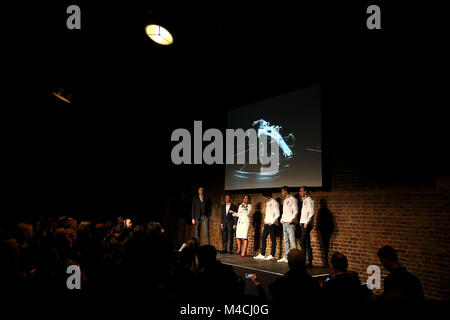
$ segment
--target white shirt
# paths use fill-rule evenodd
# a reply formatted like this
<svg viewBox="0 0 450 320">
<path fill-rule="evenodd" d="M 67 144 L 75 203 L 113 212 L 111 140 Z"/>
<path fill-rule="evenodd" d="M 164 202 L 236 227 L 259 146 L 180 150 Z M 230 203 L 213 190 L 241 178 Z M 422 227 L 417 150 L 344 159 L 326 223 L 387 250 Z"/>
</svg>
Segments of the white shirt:
<svg viewBox="0 0 450 320">
<path fill-rule="evenodd" d="M 306 196 L 301 200 L 303 200 L 302 205 L 300 221 L 300 224 L 312 224 L 313 222 L 312 217 L 313 219 L 314 213 L 314 200 L 312 200 L 310 196 Z"/>
<path fill-rule="evenodd" d="M 280 215 L 279 203 L 274 199 L 272 198 L 266 202 L 266 211 L 265 215 L 264 224 L 275 224 Z"/>
<path fill-rule="evenodd" d="M 226 215 L 230 214 L 229 213 L 230 207 L 231 207 L 231 203 L 227 204 L 225 204 L 226 206 Z"/>
<path fill-rule="evenodd" d="M 281 219 L 281 223 L 286 222 L 290 223 L 294 222 L 295 219 L 298 213 L 298 203 L 297 199 L 290 195 L 288 195 L 283 202 L 283 211 Z"/>
</svg>

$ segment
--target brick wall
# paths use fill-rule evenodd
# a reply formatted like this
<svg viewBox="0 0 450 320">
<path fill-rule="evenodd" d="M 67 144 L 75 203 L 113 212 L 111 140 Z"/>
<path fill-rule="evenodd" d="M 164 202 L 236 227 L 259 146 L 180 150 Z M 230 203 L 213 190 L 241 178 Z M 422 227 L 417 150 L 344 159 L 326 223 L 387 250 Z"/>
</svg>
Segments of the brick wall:
<svg viewBox="0 0 450 320">
<path fill-rule="evenodd" d="M 323 215 L 330 213 L 334 227 L 330 240 L 329 259 L 334 251 L 340 251 L 348 257 L 350 269 L 358 272 L 361 281 L 365 282 L 367 278 L 366 269 L 370 265 L 379 263 L 376 253 L 381 246 L 390 245 L 397 249 L 401 263 L 411 272 L 420 278 L 423 284 L 426 297 L 436 299 L 450 299 L 450 248 L 449 225 L 450 221 L 448 209 L 450 205 L 449 192 L 449 178 L 437 180 L 434 187 L 382 189 L 350 185 L 346 188 L 332 188 L 330 192 L 321 191 L 313 192 L 312 197 L 315 202 L 315 226 L 311 234 L 314 258 L 313 263 L 319 266 L 324 265 L 321 226 L 319 222 L 327 221 Z M 249 232 L 249 244 L 248 253 L 254 255 L 260 251 L 260 236 L 264 222 L 265 202 L 261 194 L 251 194 L 253 210 L 252 219 L 252 226 Z M 211 243 L 221 250 L 220 215 L 220 201 L 224 194 L 216 188 L 209 193 L 213 199 L 213 215 L 210 226 Z M 276 257 L 278 258 L 284 250 L 281 228 L 278 229 Z M 242 198 L 243 194 L 235 194 L 232 201 L 237 204 Z M 192 227 L 187 226 L 186 238 L 194 234 Z M 382 267 L 382 279 L 389 273 Z M 273 198 L 281 198 L 281 193 L 275 193 Z M 270 237 L 268 238 L 268 254 L 270 246 Z M 333 179 L 339 179 L 336 174 Z"/>
</svg>

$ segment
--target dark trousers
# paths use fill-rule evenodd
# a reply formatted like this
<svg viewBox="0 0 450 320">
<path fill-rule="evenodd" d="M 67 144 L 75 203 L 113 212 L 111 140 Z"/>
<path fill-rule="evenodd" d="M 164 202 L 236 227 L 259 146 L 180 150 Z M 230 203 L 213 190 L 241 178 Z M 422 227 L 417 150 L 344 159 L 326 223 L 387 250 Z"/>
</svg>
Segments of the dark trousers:
<svg viewBox="0 0 450 320">
<path fill-rule="evenodd" d="M 304 224 L 299 225 L 301 228 L 300 243 L 304 257 L 306 263 L 308 264 L 312 264 L 313 257 L 311 244 L 310 239 L 310 233 L 312 229 L 312 226 L 308 224 L 307 228 L 304 228 Z M 308 254 L 308 258 L 307 260 L 307 256 Z"/>
<path fill-rule="evenodd" d="M 271 245 L 271 256 L 275 256 L 276 247 L 276 243 L 275 230 L 276 226 L 272 224 L 273 225 L 264 224 L 264 228 L 262 234 L 262 247 L 261 254 L 265 256 L 266 250 L 266 243 L 267 237 L 270 233 Z"/>
<path fill-rule="evenodd" d="M 203 215 L 202 215 L 200 219 L 201 220 L 196 220 L 196 238 L 198 239 L 199 245 L 200 243 L 201 233 L 202 231 L 205 236 L 206 244 L 210 244 L 209 229 L 209 218 Z"/>
<path fill-rule="evenodd" d="M 229 243 L 229 252 L 232 252 L 233 250 L 233 241 L 234 233 L 233 224 L 232 222 L 230 223 L 226 223 L 223 225 L 222 236 L 222 244 L 223 250 L 227 250 L 227 243 Z"/>
</svg>

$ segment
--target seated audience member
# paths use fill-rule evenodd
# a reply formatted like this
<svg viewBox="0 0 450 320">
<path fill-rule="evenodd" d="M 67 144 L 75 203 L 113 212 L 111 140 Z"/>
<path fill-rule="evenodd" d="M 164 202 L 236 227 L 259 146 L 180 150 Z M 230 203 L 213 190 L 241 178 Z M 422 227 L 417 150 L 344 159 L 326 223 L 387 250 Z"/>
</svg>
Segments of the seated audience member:
<svg viewBox="0 0 450 320">
<path fill-rule="evenodd" d="M 36 248 L 32 245 L 33 243 L 32 238 L 34 233 L 33 231 L 33 227 L 31 224 L 21 222 L 17 226 L 16 238 L 19 250 L 18 253 L 18 270 L 23 277 L 27 277 L 34 272 L 37 266 L 37 262 L 38 258 Z"/>
<path fill-rule="evenodd" d="M 251 280 L 255 285 L 257 289 L 258 295 L 246 293 L 246 281 L 243 277 L 239 276 L 238 279 L 238 294 L 235 301 L 237 301 L 242 304 L 265 304 L 267 299 L 266 298 L 265 292 L 263 288 L 259 279 L 256 274 L 252 274 Z"/>
<path fill-rule="evenodd" d="M 92 223 L 89 221 L 82 221 L 79 226 L 78 228 L 78 232 L 84 233 L 88 233 L 90 232 L 92 227 Z"/>
<path fill-rule="evenodd" d="M 277 303 L 288 306 L 303 304 L 311 302 L 317 302 L 320 288 L 318 282 L 307 273 L 304 257 L 301 251 L 296 248 L 292 248 L 287 255 L 289 270 L 284 276 L 277 279 L 271 284 L 269 286 L 269 291 Z"/>
<path fill-rule="evenodd" d="M 339 252 L 333 254 L 331 261 L 334 275 L 329 281 L 323 283 L 323 291 L 325 298 L 331 301 L 353 301 L 361 299 L 363 296 L 363 289 L 357 275 L 351 274 L 347 272 L 348 264 L 346 256 Z"/>
<path fill-rule="evenodd" d="M 385 246 L 380 248 L 377 255 L 378 255 L 380 262 L 390 273 L 384 280 L 384 292 L 380 297 L 381 300 L 412 300 L 419 301 L 424 299 L 423 288 L 420 280 L 416 277 L 407 271 L 405 267 L 402 267 L 398 259 L 395 249 L 389 246 Z"/>
<path fill-rule="evenodd" d="M 159 235 L 163 233 L 161 224 L 159 222 L 151 221 L 147 224 L 147 232 L 150 234 L 155 234 Z"/>
<path fill-rule="evenodd" d="M 193 249 L 197 250 L 199 247 L 199 243 L 197 238 L 196 237 L 192 237 L 187 243 L 187 247 L 193 248 Z"/>
<path fill-rule="evenodd" d="M 133 235 L 133 224 L 130 218 L 128 218 L 124 220 L 124 228 L 118 239 L 121 245 L 124 245 Z"/>
<path fill-rule="evenodd" d="M 216 249 L 210 245 L 203 245 L 198 250 L 198 257 L 199 269 L 197 291 L 198 297 L 209 302 L 219 302 L 235 300 L 240 294 L 242 289 L 239 282 L 238 277 L 233 270 L 232 267 L 221 263 L 220 261 L 216 259 L 217 253 Z"/>
<path fill-rule="evenodd" d="M 197 272 L 198 261 L 197 260 L 196 252 L 193 248 L 187 247 L 185 247 L 180 253 L 179 255 L 180 263 L 188 270 L 195 273 Z"/>
<path fill-rule="evenodd" d="M 121 216 L 117 217 L 117 222 L 115 226 L 113 228 L 114 235 L 117 237 L 121 234 L 124 228 L 124 222 L 123 217 L 119 217 Z"/>
<path fill-rule="evenodd" d="M 262 300 L 266 300 L 266 294 L 264 288 L 263 288 L 259 278 L 256 274 L 252 274 L 251 280 L 255 285 L 257 289 L 258 295 L 261 299 Z"/>
<path fill-rule="evenodd" d="M 183 243 L 183 244 L 179 251 L 181 254 L 182 259 L 189 262 L 189 270 L 192 272 L 197 273 L 198 271 L 198 259 L 197 254 L 199 246 L 199 243 L 197 238 L 196 237 L 192 237 L 187 243 Z"/>
<path fill-rule="evenodd" d="M 185 249 L 187 248 L 191 248 L 192 249 L 196 252 L 199 246 L 199 243 L 197 238 L 193 237 L 186 243 L 183 243 L 181 247 L 180 247 L 178 251 L 181 252 Z"/>
<path fill-rule="evenodd" d="M 28 247 L 29 242 L 33 234 L 33 228 L 31 224 L 25 223 L 22 222 L 17 225 L 17 229 L 16 238 L 19 247 L 24 248 Z"/>
<path fill-rule="evenodd" d="M 16 292 L 17 284 L 20 280 L 18 264 L 19 265 L 18 257 L 20 249 L 18 243 L 15 239 L 9 239 L 0 241 L 0 252 L 1 260 L 0 258 L 1 286 L 1 290 L 9 293 Z"/>
</svg>

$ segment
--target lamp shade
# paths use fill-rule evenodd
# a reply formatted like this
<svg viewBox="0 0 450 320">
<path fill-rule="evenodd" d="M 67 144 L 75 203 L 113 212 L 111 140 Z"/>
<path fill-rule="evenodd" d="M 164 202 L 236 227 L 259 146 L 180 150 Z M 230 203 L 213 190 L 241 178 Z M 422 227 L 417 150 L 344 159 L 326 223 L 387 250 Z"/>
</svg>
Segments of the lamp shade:
<svg viewBox="0 0 450 320">
<path fill-rule="evenodd" d="M 167 29 L 160 25 L 156 24 L 149 24 L 145 27 L 145 31 L 148 37 L 155 42 L 162 45 L 171 45 L 173 42 L 173 37 L 172 35 Z"/>
<path fill-rule="evenodd" d="M 71 103 L 72 95 L 70 91 L 71 90 L 65 89 L 60 88 L 53 91 L 52 92 L 53 95 L 59 99 L 67 103 Z"/>
</svg>

